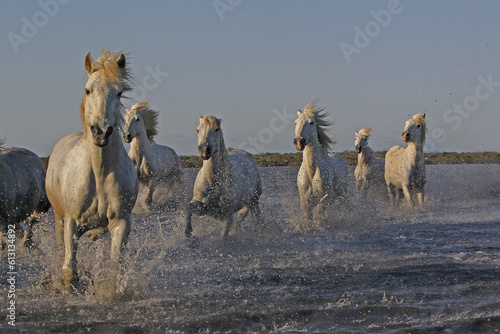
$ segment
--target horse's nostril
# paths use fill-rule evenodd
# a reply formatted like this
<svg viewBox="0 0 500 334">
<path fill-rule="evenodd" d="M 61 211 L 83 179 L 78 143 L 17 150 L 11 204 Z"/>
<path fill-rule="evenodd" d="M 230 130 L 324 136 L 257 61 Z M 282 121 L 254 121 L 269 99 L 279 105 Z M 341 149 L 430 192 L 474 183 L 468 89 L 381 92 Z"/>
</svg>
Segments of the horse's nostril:
<svg viewBox="0 0 500 334">
<path fill-rule="evenodd" d="M 305 145 L 305 139 L 303 138 L 300 139 L 300 144 L 303 145 Z"/>
<path fill-rule="evenodd" d="M 114 128 L 113 130 L 113 126 L 109 126 L 106 131 L 105 136 L 110 136 L 113 132 Z"/>
<path fill-rule="evenodd" d="M 294 137 L 293 142 L 296 146 L 297 142 L 297 139 L 295 138 Z"/>
</svg>

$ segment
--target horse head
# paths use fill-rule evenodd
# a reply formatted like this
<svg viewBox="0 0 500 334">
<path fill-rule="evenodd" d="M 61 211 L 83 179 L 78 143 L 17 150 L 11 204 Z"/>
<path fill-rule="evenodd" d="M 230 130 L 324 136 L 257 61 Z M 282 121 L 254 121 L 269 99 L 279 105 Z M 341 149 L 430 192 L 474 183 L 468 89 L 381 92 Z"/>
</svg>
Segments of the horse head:
<svg viewBox="0 0 500 334">
<path fill-rule="evenodd" d="M 110 137 L 116 129 L 120 128 L 122 123 L 121 108 L 121 96 L 124 91 L 130 90 L 127 81 L 129 75 L 126 66 L 126 60 L 123 54 L 114 54 L 105 50 L 101 54 L 95 63 L 89 52 L 85 55 L 84 65 L 88 75 L 88 80 L 85 85 L 84 94 L 84 99 L 82 100 L 81 115 L 85 133 L 90 131 L 94 144 L 100 147 L 106 146 L 109 142 Z"/>
<path fill-rule="evenodd" d="M 223 141 L 221 127 L 220 129 L 221 120 L 213 116 L 200 116 L 199 123 L 197 128 L 198 136 L 198 150 L 202 159 L 206 160 L 210 159 L 213 154 L 218 152 L 221 148 Z"/>
<path fill-rule="evenodd" d="M 358 154 L 363 152 L 367 146 L 368 144 L 368 138 L 370 137 L 370 133 L 371 129 L 369 128 L 365 128 L 355 132 L 355 150 Z"/>
<path fill-rule="evenodd" d="M 316 140 L 317 142 L 317 132 L 315 122 L 317 114 L 309 115 L 305 113 L 298 109 L 297 113 L 298 117 L 295 123 L 295 137 L 293 141 L 295 148 L 299 151 L 303 151 L 307 145 L 312 144 Z"/>
<path fill-rule="evenodd" d="M 418 144 L 423 144 L 425 138 L 426 128 L 425 113 L 420 113 L 415 115 L 409 120 L 405 124 L 405 128 L 402 134 L 402 140 L 406 143 L 414 142 Z"/>
</svg>

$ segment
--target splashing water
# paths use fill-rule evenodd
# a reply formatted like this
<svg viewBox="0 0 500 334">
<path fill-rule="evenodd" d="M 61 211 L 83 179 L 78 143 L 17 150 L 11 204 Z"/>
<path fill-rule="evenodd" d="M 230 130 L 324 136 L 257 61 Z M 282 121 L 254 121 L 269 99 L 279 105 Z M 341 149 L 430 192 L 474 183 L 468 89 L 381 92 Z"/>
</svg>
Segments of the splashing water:
<svg viewBox="0 0 500 334">
<path fill-rule="evenodd" d="M 135 210 L 131 234 L 124 255 L 117 285 L 118 296 L 108 296 L 109 234 L 94 243 L 81 237 L 78 254 L 78 269 L 85 292 L 75 295 L 62 293 L 61 267 L 63 251 L 56 247 L 52 213 L 45 215 L 34 232 L 35 249 L 17 253 L 16 328 L 7 324 L 7 297 L 0 311 L 0 331 L 17 333 L 21 330 L 33 332 L 79 332 L 86 331 L 109 332 L 271 332 L 278 333 L 301 332 L 392 332 L 420 329 L 426 332 L 450 331 L 455 332 L 480 331 L 488 332 L 500 327 L 500 302 L 497 297 L 500 286 L 500 177 L 498 165 L 432 165 L 427 167 L 427 207 L 425 211 L 411 211 L 406 208 L 390 208 L 384 192 L 377 197 L 363 200 L 354 197 L 340 209 L 333 208 L 320 228 L 304 226 L 295 183 L 298 167 L 262 168 L 264 191 L 260 201 L 266 222 L 259 224 L 250 216 L 238 226 L 234 226 L 228 239 L 220 238 L 220 223 L 207 217 L 193 218 L 195 240 L 185 240 L 182 211 L 143 213 L 139 208 Z M 192 187 L 196 170 L 186 170 L 186 187 Z M 1 265 L 1 281 L 6 282 L 8 269 L 4 255 Z M 8 296 L 7 282 L 2 284 L 0 294 Z M 353 169 L 350 174 L 352 193 L 354 186 Z"/>
</svg>

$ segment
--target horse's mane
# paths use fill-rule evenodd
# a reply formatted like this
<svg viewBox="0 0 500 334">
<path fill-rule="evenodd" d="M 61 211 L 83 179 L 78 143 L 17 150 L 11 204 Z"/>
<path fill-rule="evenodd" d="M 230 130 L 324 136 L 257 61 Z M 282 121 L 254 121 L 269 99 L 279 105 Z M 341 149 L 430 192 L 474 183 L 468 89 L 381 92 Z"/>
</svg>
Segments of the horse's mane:
<svg viewBox="0 0 500 334">
<path fill-rule="evenodd" d="M 6 139 L 7 138 L 4 137 L 0 138 L 0 149 L 2 149 L 4 144 L 6 143 Z"/>
<path fill-rule="evenodd" d="M 316 99 L 307 104 L 304 109 L 303 112 L 306 116 L 311 118 L 315 118 L 316 122 L 316 128 L 318 136 L 318 140 L 321 147 L 327 152 L 336 141 L 330 137 L 327 132 L 327 129 L 333 125 L 333 121 L 326 120 L 329 116 L 328 112 L 324 112 L 324 108 L 319 108 L 318 103 L 320 99 Z"/>
<path fill-rule="evenodd" d="M 145 127 L 147 136 L 150 141 L 153 141 L 154 136 L 157 134 L 159 112 L 150 108 L 147 101 L 136 103 L 136 104 L 132 106 L 130 110 L 140 113 L 144 122 Z"/>
<path fill-rule="evenodd" d="M 124 93 L 132 90 L 133 84 L 133 78 L 129 66 L 129 61 L 125 62 L 125 66 L 120 67 L 117 62 L 123 54 L 122 52 L 112 52 L 104 48 L 98 58 L 93 65 L 91 73 L 99 71 L 105 81 L 109 83 L 121 83 L 123 88 Z M 85 115 L 85 106 L 86 96 L 85 94 L 81 102 L 80 109 L 81 121 L 85 129 L 84 121 Z M 122 129 L 123 125 L 123 116 L 125 108 L 122 103 L 120 106 L 120 115 L 119 128 Z M 126 96 L 122 96 L 122 98 L 126 98 Z"/>
<path fill-rule="evenodd" d="M 358 134 L 362 136 L 367 137 L 367 138 L 371 136 L 371 128 L 363 128 L 358 131 Z"/>
<path fill-rule="evenodd" d="M 213 116 L 209 115 L 207 116 L 203 116 L 203 120 L 204 124 L 214 130 L 219 129 L 220 143 L 220 151 L 221 159 L 223 163 L 225 172 L 231 183 L 233 179 L 233 172 L 231 163 L 230 163 L 228 151 L 225 145 L 223 133 L 221 127 L 221 120 Z"/>
</svg>

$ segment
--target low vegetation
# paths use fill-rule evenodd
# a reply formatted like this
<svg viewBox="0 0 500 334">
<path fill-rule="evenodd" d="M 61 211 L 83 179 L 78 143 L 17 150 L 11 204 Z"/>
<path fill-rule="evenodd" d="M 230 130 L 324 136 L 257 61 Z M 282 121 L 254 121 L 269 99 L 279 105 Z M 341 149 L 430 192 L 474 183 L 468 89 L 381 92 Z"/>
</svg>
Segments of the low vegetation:
<svg viewBox="0 0 500 334">
<path fill-rule="evenodd" d="M 442 152 L 438 153 L 423 153 L 427 165 L 440 164 L 475 164 L 500 163 L 500 152 L 470 152 L 466 153 L 448 152 Z M 260 167 L 291 166 L 300 166 L 302 159 L 302 153 L 266 153 L 253 155 Z M 198 156 L 180 156 L 183 168 L 199 168 L 202 164 L 202 159 Z M 344 151 L 339 153 L 347 162 L 351 166 L 357 165 L 357 154 L 353 151 Z M 384 157 L 386 152 L 382 151 L 375 153 L 375 157 Z M 47 166 L 48 157 L 45 157 L 41 159 Z"/>
<path fill-rule="evenodd" d="M 475 152 L 467 153 L 445 152 L 439 153 L 424 153 L 424 158 L 427 164 L 473 164 L 496 163 L 500 163 L 500 153 L 496 152 Z M 253 155 L 260 167 L 289 166 L 300 166 L 302 159 L 302 153 L 299 152 L 295 153 L 266 153 Z M 183 168 L 196 167 L 201 167 L 202 161 L 199 156 L 180 156 Z M 357 154 L 353 151 L 344 151 L 339 153 L 347 162 L 351 166 L 357 165 Z M 375 154 L 376 157 L 384 157 L 386 152 L 382 151 Z"/>
</svg>

